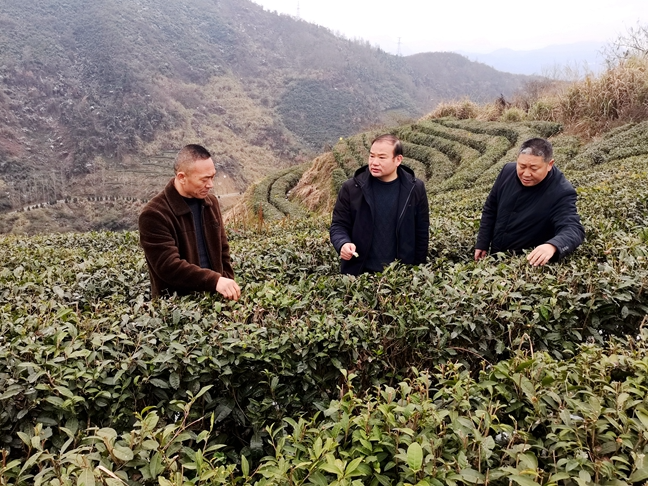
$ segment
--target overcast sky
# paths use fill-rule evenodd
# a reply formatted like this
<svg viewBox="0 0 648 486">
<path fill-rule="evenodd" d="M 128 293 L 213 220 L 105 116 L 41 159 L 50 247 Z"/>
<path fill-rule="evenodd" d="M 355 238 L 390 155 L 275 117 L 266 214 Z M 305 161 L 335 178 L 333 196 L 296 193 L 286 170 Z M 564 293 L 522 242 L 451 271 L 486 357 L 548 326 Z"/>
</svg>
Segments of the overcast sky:
<svg viewBox="0 0 648 486">
<path fill-rule="evenodd" d="M 252 0 L 268 10 L 289 14 L 326 27 L 351 39 L 365 39 L 389 52 L 397 53 L 400 38 L 401 55 L 430 51 L 461 51 L 484 53 L 503 48 L 518 50 L 538 49 L 553 45 L 590 41 L 605 43 L 639 23 L 648 23 L 648 0 L 545 0 L 541 2 L 527 2 L 508 0 L 400 0 L 387 2 L 382 0 Z"/>
</svg>

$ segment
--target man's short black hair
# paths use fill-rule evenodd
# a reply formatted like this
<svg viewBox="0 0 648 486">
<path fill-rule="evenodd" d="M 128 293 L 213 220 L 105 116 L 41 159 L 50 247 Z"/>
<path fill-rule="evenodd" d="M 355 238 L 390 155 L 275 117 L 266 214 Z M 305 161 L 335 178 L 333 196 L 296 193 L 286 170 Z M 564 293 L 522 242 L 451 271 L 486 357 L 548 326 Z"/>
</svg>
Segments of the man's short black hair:
<svg viewBox="0 0 648 486">
<path fill-rule="evenodd" d="M 402 142 L 395 135 L 391 134 L 384 134 L 377 137 L 372 141 L 371 146 L 375 143 L 380 141 L 384 141 L 388 142 L 393 145 L 394 149 L 393 157 L 402 156 L 403 154 L 403 149 Z"/>
<path fill-rule="evenodd" d="M 189 144 L 182 148 L 177 155 L 174 164 L 174 170 L 176 174 L 182 171 L 186 171 L 187 167 L 196 161 L 210 158 L 211 156 L 210 152 L 203 146 L 195 144 Z"/>
<path fill-rule="evenodd" d="M 551 143 L 545 139 L 541 138 L 533 138 L 526 141 L 522 144 L 520 149 L 519 154 L 523 154 L 537 156 L 542 157 L 545 162 L 549 163 L 553 158 L 553 149 Z"/>
</svg>

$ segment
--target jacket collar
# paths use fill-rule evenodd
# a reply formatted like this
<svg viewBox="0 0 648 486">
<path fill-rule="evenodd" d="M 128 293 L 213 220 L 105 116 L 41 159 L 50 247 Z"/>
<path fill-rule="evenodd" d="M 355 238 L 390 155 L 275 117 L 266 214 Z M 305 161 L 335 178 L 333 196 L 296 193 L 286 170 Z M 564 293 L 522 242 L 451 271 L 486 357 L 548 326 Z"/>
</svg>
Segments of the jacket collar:
<svg viewBox="0 0 648 486">
<path fill-rule="evenodd" d="M 188 205 L 174 186 L 174 182 L 175 178 L 171 178 L 171 179 L 163 191 L 171 209 L 177 216 L 179 216 L 190 213 L 191 211 Z M 212 206 L 212 203 L 208 195 L 207 197 L 201 201 L 204 206 Z"/>
</svg>

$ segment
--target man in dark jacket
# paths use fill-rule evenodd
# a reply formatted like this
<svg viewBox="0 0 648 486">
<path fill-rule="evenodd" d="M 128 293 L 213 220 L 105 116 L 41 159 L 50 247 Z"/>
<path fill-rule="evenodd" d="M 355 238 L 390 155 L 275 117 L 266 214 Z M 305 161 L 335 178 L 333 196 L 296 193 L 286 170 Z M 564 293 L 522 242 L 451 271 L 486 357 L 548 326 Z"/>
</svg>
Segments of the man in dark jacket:
<svg viewBox="0 0 648 486">
<path fill-rule="evenodd" d="M 330 231 L 330 239 L 341 259 L 341 273 L 356 275 L 365 272 L 380 272 L 391 262 L 398 260 L 406 264 L 421 264 L 425 262 L 428 250 L 429 232 L 429 209 L 426 191 L 423 182 L 415 178 L 411 169 L 400 165 L 403 159 L 401 142 L 393 135 L 385 134 L 372 141 L 368 165 L 357 170 L 353 178 L 348 180 L 342 185 L 333 213 Z"/>
<path fill-rule="evenodd" d="M 526 258 L 534 266 L 543 265 L 552 260 L 558 260 L 572 252 L 583 242 L 585 234 L 576 209 L 576 191 L 554 164 L 552 145 L 548 141 L 540 138 L 535 138 L 522 143 L 517 162 L 505 165 L 497 178 L 484 206 L 475 251 L 475 261 L 487 256 L 489 248 L 492 253 L 507 251 L 518 253 L 526 249 L 534 248 Z"/>
<path fill-rule="evenodd" d="M 153 198 L 143 209 L 139 218 L 140 243 L 144 250 L 149 271 L 153 297 L 176 293 L 183 295 L 195 291 L 215 291 L 230 299 L 237 300 L 240 296 L 240 289 L 235 281 L 230 259 L 229 248 L 217 198 L 211 194 L 215 169 L 210 153 L 201 145 L 187 145 L 177 155 L 174 167 L 175 174 L 163 191 Z"/>
</svg>

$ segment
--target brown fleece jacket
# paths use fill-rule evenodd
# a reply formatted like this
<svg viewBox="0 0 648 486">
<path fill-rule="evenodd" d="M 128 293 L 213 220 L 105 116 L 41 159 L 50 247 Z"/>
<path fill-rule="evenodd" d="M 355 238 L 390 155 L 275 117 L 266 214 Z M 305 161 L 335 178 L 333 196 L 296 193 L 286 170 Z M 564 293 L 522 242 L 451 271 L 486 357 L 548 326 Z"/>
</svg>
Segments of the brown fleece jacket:
<svg viewBox="0 0 648 486">
<path fill-rule="evenodd" d="M 154 197 L 143 209 L 139 217 L 140 242 L 145 254 L 150 276 L 153 297 L 177 292 L 180 296 L 195 291 L 206 291 L 215 292 L 217 282 L 220 277 L 235 278 L 231 264 L 228 243 L 217 198 L 210 194 L 203 201 L 203 229 L 209 257 L 213 269 L 200 268 L 198 249 L 193 219 L 190 208 L 174 187 L 174 179 L 171 179 L 163 191 Z"/>
</svg>

